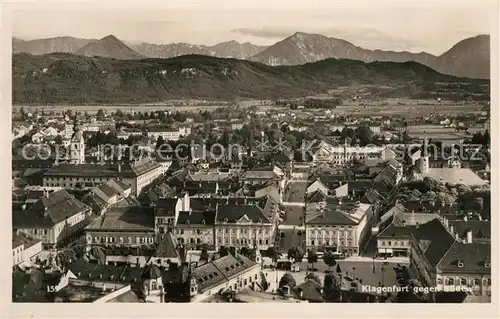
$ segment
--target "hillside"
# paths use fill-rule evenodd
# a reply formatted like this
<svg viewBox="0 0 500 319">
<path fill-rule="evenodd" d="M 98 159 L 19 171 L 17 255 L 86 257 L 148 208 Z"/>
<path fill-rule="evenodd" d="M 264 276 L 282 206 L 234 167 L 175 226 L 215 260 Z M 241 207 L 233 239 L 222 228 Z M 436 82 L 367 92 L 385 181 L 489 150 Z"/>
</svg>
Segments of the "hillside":
<svg viewBox="0 0 500 319">
<path fill-rule="evenodd" d="M 86 39 L 82 39 L 71 37 L 57 37 L 53 38 L 30 40 L 24 41 L 13 37 L 12 46 L 13 44 L 13 53 L 25 52 L 37 55 L 40 55 L 58 52 L 67 53 L 74 53 L 84 46 L 96 40 Z"/>
<path fill-rule="evenodd" d="M 81 103 L 98 104 L 156 102 L 167 99 L 184 98 L 192 98 L 216 100 L 231 99 L 238 97 L 265 99 L 306 96 L 321 93 L 326 93 L 328 89 L 358 84 L 368 84 L 391 88 L 383 92 L 392 96 L 419 97 L 433 96 L 461 98 L 469 97 L 487 99 L 489 95 L 489 82 L 484 80 L 464 80 L 442 74 L 415 62 L 398 63 L 386 62 L 363 63 L 359 61 L 330 59 L 298 66 L 280 66 L 274 67 L 244 60 L 226 59 L 197 55 L 191 55 L 165 59 L 121 60 L 99 57 L 86 57 L 68 54 L 53 54 L 42 56 L 16 53 L 13 57 L 13 102 L 17 104 L 35 104 Z"/>
<path fill-rule="evenodd" d="M 429 65 L 436 57 L 427 53 L 421 53 L 417 54 L 408 52 L 400 52 L 377 50 L 370 50 L 364 49 L 344 40 L 332 37 L 328 37 L 318 34 L 311 34 L 298 32 L 293 35 L 273 45 L 256 55 L 250 58 L 251 60 L 271 65 L 295 65 L 308 63 L 330 58 L 359 60 L 364 62 L 383 61 L 399 62 L 414 61 L 423 64 Z"/>
<path fill-rule="evenodd" d="M 118 59 L 140 59 L 146 57 L 142 55 L 133 50 L 113 35 L 109 35 L 97 41 L 93 41 L 82 47 L 75 52 L 75 54 L 85 56 L 95 56 L 108 57 Z"/>
<path fill-rule="evenodd" d="M 490 35 L 481 35 L 475 37 L 469 38 L 459 42 L 449 50 L 440 56 L 434 64 L 434 68 L 439 71 L 448 74 L 452 74 L 463 77 L 482 78 L 490 78 Z"/>
<path fill-rule="evenodd" d="M 348 59 L 358 60 L 366 62 L 379 61 L 386 61 L 399 62 L 414 61 L 430 67 L 442 73 L 461 77 L 482 78 L 489 78 L 490 60 L 490 40 L 488 35 L 483 35 L 463 40 L 439 57 L 424 52 L 418 53 L 375 50 L 364 49 L 344 40 L 316 34 L 298 32 L 293 35 L 271 46 L 250 58 L 250 60 L 272 65 L 295 65 L 318 61 L 329 58 Z"/>
<path fill-rule="evenodd" d="M 163 45 L 147 43 L 142 43 L 131 46 L 134 50 L 148 57 L 155 58 L 169 58 L 184 55 L 194 54 L 212 56 L 224 58 L 229 58 L 246 59 L 260 52 L 266 48 L 265 46 L 259 46 L 248 43 L 241 43 L 234 41 L 228 41 L 211 46 L 182 43 L 165 44 Z"/>
</svg>

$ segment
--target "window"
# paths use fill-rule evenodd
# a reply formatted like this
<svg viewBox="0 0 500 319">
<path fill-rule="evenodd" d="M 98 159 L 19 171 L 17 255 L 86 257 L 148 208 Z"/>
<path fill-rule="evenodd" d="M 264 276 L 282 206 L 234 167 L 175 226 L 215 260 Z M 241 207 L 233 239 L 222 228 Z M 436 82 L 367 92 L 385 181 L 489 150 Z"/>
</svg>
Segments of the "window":
<svg viewBox="0 0 500 319">
<path fill-rule="evenodd" d="M 437 278 L 437 282 L 438 284 L 442 284 L 443 281 L 442 278 Z"/>
<path fill-rule="evenodd" d="M 385 241 L 381 241 L 381 246 L 385 246 Z"/>
<path fill-rule="evenodd" d="M 476 279 L 478 278 L 474 279 L 474 285 L 479 286 L 480 284 L 480 279 Z"/>
<path fill-rule="evenodd" d="M 446 281 L 447 285 L 454 285 L 454 279 L 452 278 L 448 278 Z"/>
<path fill-rule="evenodd" d="M 255 280 L 257 280 L 258 276 L 259 275 L 255 274 Z"/>
<path fill-rule="evenodd" d="M 392 241 L 388 241 L 388 246 L 391 246 L 392 245 Z"/>
<path fill-rule="evenodd" d="M 463 285 L 467 285 L 467 279 L 465 278 L 461 278 L 460 280 L 460 284 Z"/>
<path fill-rule="evenodd" d="M 269 245 L 269 241 L 267 238 L 265 241 L 265 245 Z"/>
<path fill-rule="evenodd" d="M 490 286 L 491 286 L 491 278 L 488 278 L 487 281 L 487 285 Z"/>
</svg>

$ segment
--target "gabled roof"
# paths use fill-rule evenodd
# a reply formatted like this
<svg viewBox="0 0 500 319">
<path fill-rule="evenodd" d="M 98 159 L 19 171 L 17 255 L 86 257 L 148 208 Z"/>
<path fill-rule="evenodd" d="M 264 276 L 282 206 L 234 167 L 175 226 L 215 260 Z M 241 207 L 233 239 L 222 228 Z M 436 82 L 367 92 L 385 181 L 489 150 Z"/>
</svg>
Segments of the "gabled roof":
<svg viewBox="0 0 500 319">
<path fill-rule="evenodd" d="M 471 273 L 478 274 L 491 274 L 491 266 L 487 266 L 487 263 L 491 263 L 491 244 L 475 243 L 464 243 L 454 242 L 449 249 L 438 263 L 437 266 L 441 271 L 446 272 Z"/>
<path fill-rule="evenodd" d="M 216 223 L 225 223 L 223 222 L 231 223 L 235 223 L 240 221 L 242 217 L 246 215 L 249 220 L 254 223 L 260 223 L 258 222 L 267 223 L 271 222 L 264 214 L 262 210 L 259 206 L 255 205 L 217 205 Z"/>
<path fill-rule="evenodd" d="M 455 243 L 455 239 L 444 226 L 439 219 L 435 219 L 416 228 L 412 235 L 417 242 L 431 268 L 435 268 L 451 247 Z"/>
<path fill-rule="evenodd" d="M 180 226 L 186 227 L 192 225 L 195 227 L 199 227 L 201 225 L 214 225 L 216 212 L 214 210 L 210 210 L 196 211 L 194 210 L 189 212 L 183 211 L 180 212 L 177 221 L 177 227 L 182 227 Z"/>
<path fill-rule="evenodd" d="M 27 209 L 22 211 L 13 212 L 13 225 L 17 228 L 22 228 L 51 227 L 64 220 L 84 211 L 89 210 L 89 207 L 76 199 L 65 190 L 63 189 L 52 193 L 47 197 L 45 196 L 41 198 Z"/>
<path fill-rule="evenodd" d="M 154 256 L 160 258 L 172 258 L 170 259 L 180 258 L 180 255 L 178 250 L 177 249 L 178 245 L 177 241 L 171 232 L 168 232 L 164 237 L 158 244 L 155 251 Z"/>
</svg>

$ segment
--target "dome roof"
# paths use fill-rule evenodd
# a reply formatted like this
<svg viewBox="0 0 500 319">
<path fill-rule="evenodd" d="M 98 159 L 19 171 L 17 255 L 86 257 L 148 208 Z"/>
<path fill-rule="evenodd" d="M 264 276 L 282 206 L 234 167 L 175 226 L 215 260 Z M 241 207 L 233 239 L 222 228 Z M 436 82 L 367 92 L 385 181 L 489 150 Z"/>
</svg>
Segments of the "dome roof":
<svg viewBox="0 0 500 319">
<path fill-rule="evenodd" d="M 142 279 L 147 279 L 145 280 L 152 279 L 156 279 L 162 276 L 161 271 L 156 265 L 151 264 L 147 266 L 146 266 L 144 270 L 142 275 Z"/>
</svg>

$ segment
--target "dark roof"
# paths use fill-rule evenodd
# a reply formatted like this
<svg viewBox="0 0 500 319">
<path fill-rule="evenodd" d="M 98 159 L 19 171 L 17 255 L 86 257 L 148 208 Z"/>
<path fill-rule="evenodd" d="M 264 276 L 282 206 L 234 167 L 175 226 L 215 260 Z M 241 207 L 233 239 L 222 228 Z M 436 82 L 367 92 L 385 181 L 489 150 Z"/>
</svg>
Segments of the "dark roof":
<svg viewBox="0 0 500 319">
<path fill-rule="evenodd" d="M 118 194 L 116 190 L 110 186 L 106 184 L 103 184 L 98 187 L 107 197 L 111 197 L 116 195 Z"/>
<path fill-rule="evenodd" d="M 376 236 L 378 237 L 376 238 L 409 238 L 414 228 L 413 226 L 402 226 L 398 227 L 392 223 Z"/>
<path fill-rule="evenodd" d="M 163 198 L 165 199 L 160 199 L 156 201 L 155 208 L 155 216 L 159 216 L 174 217 L 175 215 L 175 208 L 179 198 Z"/>
<path fill-rule="evenodd" d="M 78 278 L 82 280 L 93 281 L 111 282 L 115 283 L 137 285 L 141 283 L 141 278 L 144 271 L 144 268 L 124 266 L 104 265 L 94 264 L 82 259 L 78 259 L 69 265 L 69 270 Z M 164 271 L 162 274 L 162 279 L 164 283 L 173 275 Z"/>
<path fill-rule="evenodd" d="M 215 210 L 208 210 L 210 211 L 203 210 L 205 211 L 189 211 L 191 212 L 184 211 L 180 212 L 177 221 L 177 226 L 181 225 L 186 226 L 193 225 L 197 226 L 202 225 L 214 225 L 215 220 L 216 212 Z"/>
<path fill-rule="evenodd" d="M 439 262 L 437 266 L 441 271 L 450 272 L 470 273 L 487 274 L 491 274 L 491 266 L 487 267 L 486 263 L 491 263 L 491 244 L 475 243 L 468 244 L 464 243 L 454 242 L 450 248 Z M 459 267 L 459 263 L 463 264 L 463 267 Z"/>
<path fill-rule="evenodd" d="M 44 176 L 71 176 L 80 177 L 84 176 L 111 177 L 135 177 L 140 176 L 148 172 L 161 166 L 158 162 L 144 160 L 136 164 L 132 163 L 100 165 L 102 164 L 83 164 L 79 165 L 65 164 L 60 164 L 49 169 L 44 174 Z"/>
<path fill-rule="evenodd" d="M 263 202 L 264 204 L 268 197 L 255 198 L 251 197 L 246 197 L 243 196 L 239 197 L 217 197 L 209 198 L 211 197 L 204 198 L 198 197 L 200 198 L 190 198 L 190 205 L 193 210 L 214 210 L 217 206 L 217 204 L 222 205 L 257 205 L 261 207 Z"/>
<path fill-rule="evenodd" d="M 455 239 L 444 226 L 439 219 L 434 219 L 416 228 L 412 235 L 418 244 L 431 268 L 435 268 L 439 262 L 445 255 L 455 241 Z"/>
<path fill-rule="evenodd" d="M 92 193 L 89 193 L 82 198 L 82 202 L 86 204 L 91 207 L 94 211 L 100 211 L 106 206 L 106 202 L 98 196 Z"/>
<path fill-rule="evenodd" d="M 215 193 L 218 186 L 218 182 L 210 181 L 186 181 L 183 189 L 190 194 L 211 193 Z"/>
<path fill-rule="evenodd" d="M 324 300 L 322 290 L 322 286 L 315 281 L 308 279 L 308 280 L 304 282 L 295 288 L 295 291 L 301 299 L 309 301 L 318 302 L 323 302 Z"/>
<path fill-rule="evenodd" d="M 264 214 L 262 210 L 259 206 L 253 205 L 229 205 L 218 205 L 216 211 L 216 222 L 221 223 L 223 222 L 234 223 L 238 221 L 245 216 L 249 218 L 254 224 L 260 221 L 264 223 L 268 223 L 270 222 Z"/>
<path fill-rule="evenodd" d="M 177 241 L 174 237 L 172 233 L 168 232 L 164 237 L 160 242 L 159 242 L 154 255 L 155 257 L 164 258 L 172 258 L 172 259 L 180 257 L 179 253 L 177 249 L 178 245 Z"/>
<path fill-rule="evenodd" d="M 70 217 L 89 209 L 89 207 L 77 200 L 66 191 L 63 189 L 52 193 L 47 197 L 42 197 L 35 203 L 25 210 L 13 212 L 13 223 L 14 227 L 18 228 L 29 227 L 27 228 L 40 227 L 50 227 Z"/>
<path fill-rule="evenodd" d="M 148 264 L 144 269 L 141 277 L 143 280 L 156 279 L 160 278 L 162 276 L 162 272 L 160 270 L 157 266 L 153 264 Z"/>
<path fill-rule="evenodd" d="M 193 271 L 193 275 L 198 283 L 198 287 L 201 292 L 216 286 L 231 279 L 252 267 L 256 265 L 257 263 L 241 255 L 233 256 L 230 254 L 212 261 L 197 267 Z"/>
<path fill-rule="evenodd" d="M 356 222 L 345 215 L 345 214 L 338 210 L 325 208 L 324 213 L 316 211 L 311 213 L 307 212 L 306 217 L 306 224 L 311 225 L 321 225 L 325 224 L 330 225 L 357 225 L 357 222 Z"/>
<path fill-rule="evenodd" d="M 22 234 L 18 234 L 14 233 L 13 235 L 12 242 L 12 247 L 13 249 L 18 247 L 22 245 L 24 245 L 24 249 L 26 249 L 30 247 L 39 242 L 41 241 L 38 239 L 31 238 L 26 235 Z"/>
<path fill-rule="evenodd" d="M 90 225 L 86 227 L 86 230 L 97 231 L 131 231 L 150 232 L 154 230 L 154 210 L 152 207 L 136 206 L 114 206 L 107 212 L 93 221 Z"/>
<path fill-rule="evenodd" d="M 472 231 L 472 237 L 473 241 L 478 240 L 486 240 L 491 239 L 491 221 L 475 220 L 466 220 L 468 221 L 460 220 L 452 220 L 448 223 L 454 227 L 454 233 L 458 234 L 460 238 L 466 238 L 468 230 Z"/>
</svg>

